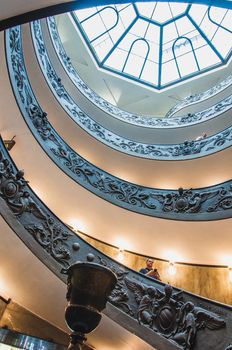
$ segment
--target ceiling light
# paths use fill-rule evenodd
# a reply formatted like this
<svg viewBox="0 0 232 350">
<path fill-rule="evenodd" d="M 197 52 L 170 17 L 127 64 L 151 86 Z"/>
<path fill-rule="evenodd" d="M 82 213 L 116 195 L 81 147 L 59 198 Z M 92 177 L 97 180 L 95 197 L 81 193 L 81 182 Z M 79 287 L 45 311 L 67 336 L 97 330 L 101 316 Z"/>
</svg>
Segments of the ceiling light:
<svg viewBox="0 0 232 350">
<path fill-rule="evenodd" d="M 228 267 L 229 273 L 229 281 L 232 282 L 232 267 L 230 266 Z"/>
<path fill-rule="evenodd" d="M 118 254 L 117 255 L 117 259 L 119 262 L 123 262 L 124 260 L 124 256 L 125 258 L 124 254 L 124 250 L 119 248 Z"/>
<path fill-rule="evenodd" d="M 176 267 L 175 263 L 170 261 L 169 263 L 168 270 L 168 274 L 172 276 L 176 275 Z"/>
</svg>

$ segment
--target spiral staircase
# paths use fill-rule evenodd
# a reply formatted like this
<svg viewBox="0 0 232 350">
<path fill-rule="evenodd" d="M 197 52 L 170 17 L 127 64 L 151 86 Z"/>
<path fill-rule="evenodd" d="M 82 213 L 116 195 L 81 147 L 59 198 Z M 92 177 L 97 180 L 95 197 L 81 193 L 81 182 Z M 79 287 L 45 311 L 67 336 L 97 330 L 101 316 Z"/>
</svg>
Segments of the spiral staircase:
<svg viewBox="0 0 232 350">
<path fill-rule="evenodd" d="M 99 328 L 87 338 L 90 348 L 105 350 L 154 349 L 227 350 L 232 343 L 231 280 L 232 169 L 231 160 L 232 130 L 231 118 L 232 94 L 231 58 L 224 67 L 172 86 L 159 92 L 98 68 L 69 11 L 84 7 L 106 5 L 107 1 L 38 1 L 35 5 L 23 0 L 16 4 L 8 0 L 1 3 L 0 29 L 0 48 L 2 60 L 0 65 L 1 109 L 0 181 L 1 237 L 0 296 L 10 298 L 58 328 L 68 332 L 64 318 L 67 267 L 78 260 L 95 262 L 111 268 L 118 276 L 118 283 L 110 298 Z M 106 255 L 97 248 L 99 242 L 139 257 L 151 256 L 157 259 L 163 282 L 153 280 L 136 272 L 136 263 L 129 266 Z M 205 4 L 231 10 L 231 2 L 225 0 L 220 2 L 198 1 Z M 168 275 L 168 266 L 174 262 L 178 273 L 174 278 Z M 9 152 L 6 141 L 14 137 L 15 145 Z M 145 297 L 152 309 L 142 304 Z M 115 105 L 118 90 L 121 97 Z M 88 244 L 89 236 L 95 246 Z M 199 138 L 204 132 L 208 135 Z M 150 296 L 151 288 L 155 294 Z"/>
</svg>

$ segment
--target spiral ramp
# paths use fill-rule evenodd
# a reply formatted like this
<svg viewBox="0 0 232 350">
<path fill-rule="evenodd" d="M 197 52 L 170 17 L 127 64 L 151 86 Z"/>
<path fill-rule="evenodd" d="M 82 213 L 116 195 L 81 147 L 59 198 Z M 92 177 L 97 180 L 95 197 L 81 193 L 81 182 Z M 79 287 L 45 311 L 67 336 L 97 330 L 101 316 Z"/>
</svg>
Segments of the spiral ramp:
<svg viewBox="0 0 232 350">
<path fill-rule="evenodd" d="M 126 250 L 142 255 L 155 257 L 166 262 L 170 260 L 170 251 L 176 253 L 174 260 L 186 264 L 186 268 L 201 267 L 225 269 L 231 256 L 231 142 L 230 137 L 231 117 L 230 86 L 207 99 L 182 108 L 173 115 L 170 120 L 210 109 L 216 111 L 215 115 L 201 122 L 172 127 L 149 127 L 128 123 L 102 108 L 81 90 L 72 80 L 56 50 L 47 19 L 35 23 L 39 28 L 32 24 L 26 24 L 21 27 L 20 40 L 16 42 L 16 49 L 9 43 L 15 32 L 1 33 L 1 116 L 1 135 L 3 140 L 9 140 L 15 135 L 16 144 L 9 153 L 17 169 L 24 169 L 25 177 L 33 191 L 32 198 L 48 208 L 61 222 L 73 226 L 95 239 L 120 248 L 120 242 L 124 242 Z M 22 305 L 59 328 L 67 331 L 63 318 L 65 288 L 65 277 L 60 274 L 62 263 L 58 261 L 52 262 L 52 256 L 38 245 L 26 232 L 23 216 L 14 215 L 3 198 L 1 202 L 1 268 L 6 287 L 5 293 Z M 114 305 L 108 307 L 100 327 L 89 338 L 89 343 L 97 349 L 183 349 L 182 345 L 163 336 L 136 321 L 121 308 Z M 184 292 L 185 298 L 206 309 L 220 313 L 226 320 L 226 327 L 221 330 L 217 341 L 217 331 L 211 340 L 215 345 L 215 350 L 225 350 L 232 340 L 230 336 L 232 324 L 231 308 L 212 301 L 200 297 Z M 32 121 L 36 112 L 46 112 L 51 138 L 41 138 L 41 126 Z M 185 145 L 185 141 L 194 141 L 203 130 L 207 132 L 208 147 L 204 146 L 195 153 L 189 144 Z M 211 349 L 213 344 L 207 346 L 204 339 L 212 334 L 207 328 L 206 335 L 200 331 L 191 349 Z M 127 270 L 136 281 L 164 290 L 164 284 L 140 276 L 131 270 Z M 72 22 L 67 14 L 56 19 L 58 33 L 62 39 L 64 22 L 72 32 Z M 218 279 L 219 288 L 224 288 L 225 299 L 219 301 L 232 305 L 230 283 Z M 73 159 L 80 165 L 78 169 L 82 170 L 82 162 L 86 166 L 84 176 L 73 170 L 69 163 Z M 214 79 L 215 84 L 226 79 L 231 69 L 229 64 L 226 71 Z M 144 156 L 144 148 L 159 147 L 159 152 L 148 153 Z M 82 259 L 93 250 L 84 244 Z M 72 57 L 68 51 L 70 43 L 63 43 L 72 64 Z M 70 263 L 80 258 L 72 251 Z M 225 110 L 219 111 L 217 107 L 227 101 Z M 15 60 L 19 59 L 19 72 L 14 69 Z M 209 289 L 213 288 L 214 280 L 201 282 L 209 284 Z M 40 50 L 41 39 L 45 49 L 40 56 Z M 179 145 L 184 145 L 177 154 L 169 150 L 180 149 Z M 67 154 L 62 153 L 57 156 L 57 150 L 63 150 Z M 128 143 L 133 142 L 133 147 L 128 149 Z M 114 187 L 110 193 L 108 183 Z M 98 255 L 93 249 L 96 261 Z M 69 151 L 72 158 L 66 157 Z M 170 199 L 171 205 L 165 206 Z M 122 267 L 114 261 L 115 266 Z"/>
</svg>

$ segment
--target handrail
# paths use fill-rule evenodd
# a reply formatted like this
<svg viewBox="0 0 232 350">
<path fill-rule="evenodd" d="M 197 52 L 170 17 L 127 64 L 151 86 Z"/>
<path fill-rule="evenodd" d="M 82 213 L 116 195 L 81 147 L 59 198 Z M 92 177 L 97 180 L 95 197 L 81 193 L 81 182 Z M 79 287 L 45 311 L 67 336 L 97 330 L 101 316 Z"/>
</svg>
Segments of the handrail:
<svg viewBox="0 0 232 350">
<path fill-rule="evenodd" d="M 98 140 L 110 147 L 124 153 L 135 156 L 148 159 L 167 160 L 177 160 L 197 158 L 218 151 L 214 144 L 216 135 L 197 141 L 187 141 L 183 144 L 169 144 L 163 145 L 157 144 L 143 143 L 128 139 L 117 134 L 105 128 L 84 112 L 80 108 L 71 97 L 59 78 L 56 73 L 49 58 L 43 38 L 40 21 L 36 21 L 31 24 L 32 34 L 35 49 L 38 61 L 44 76 L 48 84 L 54 95 L 62 107 L 73 120 L 83 129 Z M 232 105 L 232 95 L 227 98 L 216 105 L 200 113 L 206 112 L 210 115 L 214 114 L 215 116 L 230 109 Z"/>
<path fill-rule="evenodd" d="M 203 92 L 191 95 L 188 96 L 174 106 L 166 113 L 165 117 L 168 118 L 173 118 L 174 113 L 175 114 L 184 108 L 197 103 L 202 102 L 214 96 L 232 86 L 232 73 L 219 83 L 213 86 L 209 89 Z"/>
<path fill-rule="evenodd" d="M 139 213 L 157 217 L 161 217 L 178 220 L 214 220 L 228 217 L 232 217 L 232 198 L 231 194 L 232 180 L 214 186 L 201 189 L 195 189 L 161 190 L 142 186 L 122 180 L 112 175 L 93 165 L 70 148 L 53 128 L 49 122 L 46 113 L 42 111 L 29 83 L 23 59 L 20 27 L 16 27 L 6 32 L 6 48 L 9 72 L 13 90 L 21 112 L 34 136 L 52 160 L 68 175 L 75 181 L 85 188 L 102 198 L 114 204 Z M 227 141 L 230 145 L 232 138 L 232 127 L 213 137 L 214 147 L 223 147 Z M 188 143 L 179 146 L 183 150 L 187 150 L 189 146 Z M 201 140 L 200 144 L 206 142 Z"/>
<path fill-rule="evenodd" d="M 138 115 L 123 110 L 113 105 L 101 97 L 88 86 L 85 83 L 81 78 L 73 66 L 69 57 L 68 57 L 64 48 L 57 29 L 56 22 L 54 17 L 48 17 L 47 22 L 52 42 L 55 50 L 60 61 L 66 72 L 78 90 L 96 106 L 113 117 L 121 120 L 124 122 L 148 128 L 174 128 L 192 125 L 208 120 L 215 117 L 224 112 L 228 106 L 226 101 L 224 106 L 223 100 L 211 107 L 199 112 L 179 117 L 172 117 L 176 112 L 187 106 L 207 99 L 224 90 L 232 84 L 232 75 L 229 76 L 224 80 L 207 91 L 188 97 L 176 105 L 163 117 L 147 116 Z"/>
<path fill-rule="evenodd" d="M 3 217 L 20 238 L 31 250 L 45 264 L 61 279 L 65 281 L 68 267 L 76 261 L 94 261 L 110 268 L 117 275 L 118 283 L 108 299 L 111 304 L 106 314 L 127 329 L 131 331 L 159 350 L 183 349 L 188 350 L 212 350 L 225 350 L 232 339 L 232 308 L 228 306 L 202 298 L 187 292 L 179 290 L 163 283 L 138 273 L 113 260 L 90 245 L 73 232 L 58 219 L 39 199 L 31 189 L 24 177 L 23 171 L 17 170 L 1 140 L 0 145 L 0 210 Z"/>
</svg>

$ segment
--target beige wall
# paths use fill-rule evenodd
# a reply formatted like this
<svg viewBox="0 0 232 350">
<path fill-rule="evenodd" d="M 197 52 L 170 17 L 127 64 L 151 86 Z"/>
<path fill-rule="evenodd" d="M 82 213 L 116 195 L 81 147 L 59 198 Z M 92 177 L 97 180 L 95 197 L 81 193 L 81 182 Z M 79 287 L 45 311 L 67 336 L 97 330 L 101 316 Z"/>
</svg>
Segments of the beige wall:
<svg viewBox="0 0 232 350">
<path fill-rule="evenodd" d="M 229 272 L 227 268 L 219 267 L 198 266 L 182 264 L 175 264 L 176 269 L 176 273 L 173 277 L 168 272 L 169 264 L 168 262 L 156 260 L 154 265 L 157 267 L 163 282 L 172 284 L 172 285 L 184 290 L 227 304 L 232 305 L 232 282 L 229 281 Z M 118 260 L 119 251 L 118 249 L 96 240 L 78 232 L 79 235 L 92 245 L 101 251 L 114 259 Z M 123 252 L 124 257 L 123 264 L 137 271 L 145 265 L 146 258 L 129 252 Z"/>
</svg>

